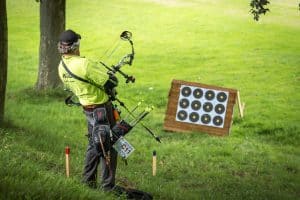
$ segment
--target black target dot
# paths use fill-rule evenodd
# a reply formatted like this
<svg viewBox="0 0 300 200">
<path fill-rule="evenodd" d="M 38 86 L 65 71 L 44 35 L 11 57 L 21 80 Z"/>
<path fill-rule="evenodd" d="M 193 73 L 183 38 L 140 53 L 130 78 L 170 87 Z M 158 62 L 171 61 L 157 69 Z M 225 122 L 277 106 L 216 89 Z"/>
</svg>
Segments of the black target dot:
<svg viewBox="0 0 300 200">
<path fill-rule="evenodd" d="M 220 102 L 225 102 L 227 100 L 227 96 L 225 92 L 219 92 L 217 95 L 217 100 Z"/>
<path fill-rule="evenodd" d="M 205 114 L 201 116 L 201 122 L 205 124 L 206 124 L 210 123 L 211 119 L 211 116 L 207 114 Z"/>
<path fill-rule="evenodd" d="M 185 121 L 183 120 L 187 119 L 187 112 L 183 110 L 179 111 L 177 114 L 177 118 L 182 121 Z"/>
<path fill-rule="evenodd" d="M 214 91 L 210 90 L 208 90 L 205 94 L 205 98 L 208 100 L 213 100 L 215 96 L 215 95 Z"/>
<path fill-rule="evenodd" d="M 213 123 L 215 126 L 219 126 L 222 125 L 223 121 L 223 118 L 220 116 L 215 116 L 213 119 Z"/>
<path fill-rule="evenodd" d="M 207 102 L 203 104 L 203 110 L 206 112 L 211 112 L 213 108 L 213 107 L 212 103 L 208 102 Z"/>
<path fill-rule="evenodd" d="M 189 116 L 190 121 L 193 122 L 197 122 L 199 119 L 199 114 L 195 112 L 192 112 Z"/>
<path fill-rule="evenodd" d="M 190 87 L 183 87 L 181 91 L 181 94 L 186 97 L 190 96 L 190 95 L 192 91 Z"/>
<path fill-rule="evenodd" d="M 191 104 L 192 109 L 197 111 L 198 110 L 201 108 L 201 102 L 197 100 L 194 100 Z"/>
<path fill-rule="evenodd" d="M 225 110 L 225 106 L 222 104 L 217 104 L 215 107 L 215 112 L 219 114 L 223 114 Z"/>
<path fill-rule="evenodd" d="M 182 99 L 181 99 L 179 103 L 180 107 L 185 109 L 186 108 L 188 107 L 190 103 L 188 99 L 184 98 Z"/>
<path fill-rule="evenodd" d="M 193 92 L 193 96 L 196 98 L 201 98 L 203 95 L 203 90 L 199 88 L 195 89 Z"/>
</svg>

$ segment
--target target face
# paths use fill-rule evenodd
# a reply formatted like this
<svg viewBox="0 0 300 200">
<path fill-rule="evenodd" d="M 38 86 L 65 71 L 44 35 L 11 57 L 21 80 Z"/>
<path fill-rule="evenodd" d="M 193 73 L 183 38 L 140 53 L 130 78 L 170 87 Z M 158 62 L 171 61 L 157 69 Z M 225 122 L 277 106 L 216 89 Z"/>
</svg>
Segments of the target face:
<svg viewBox="0 0 300 200">
<path fill-rule="evenodd" d="M 190 117 L 176 117 L 176 121 L 189 123 L 198 124 L 209 126 L 223 128 L 224 126 L 224 119 L 226 111 L 226 107 L 228 99 L 229 92 L 196 87 L 192 86 L 185 85 L 181 85 L 180 89 L 179 102 L 177 109 L 178 116 L 183 112 Z"/>
<path fill-rule="evenodd" d="M 178 131 L 193 131 L 197 130 L 218 135 L 222 135 L 229 132 L 229 129 L 232 123 L 233 107 L 235 103 L 236 95 L 237 90 L 215 86 L 183 81 L 173 80 L 169 95 L 168 109 L 166 113 L 164 128 L 165 130 Z"/>
</svg>

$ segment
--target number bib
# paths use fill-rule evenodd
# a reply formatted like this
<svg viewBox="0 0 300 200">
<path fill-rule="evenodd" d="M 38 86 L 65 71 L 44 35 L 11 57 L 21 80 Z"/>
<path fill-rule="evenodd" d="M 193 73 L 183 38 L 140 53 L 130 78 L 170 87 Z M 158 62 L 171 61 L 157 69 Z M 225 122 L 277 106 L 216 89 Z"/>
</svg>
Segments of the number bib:
<svg viewBox="0 0 300 200">
<path fill-rule="evenodd" d="M 121 157 L 125 159 L 135 150 L 133 146 L 123 137 L 120 137 L 115 143 L 113 146 L 113 147 L 118 153 Z"/>
</svg>

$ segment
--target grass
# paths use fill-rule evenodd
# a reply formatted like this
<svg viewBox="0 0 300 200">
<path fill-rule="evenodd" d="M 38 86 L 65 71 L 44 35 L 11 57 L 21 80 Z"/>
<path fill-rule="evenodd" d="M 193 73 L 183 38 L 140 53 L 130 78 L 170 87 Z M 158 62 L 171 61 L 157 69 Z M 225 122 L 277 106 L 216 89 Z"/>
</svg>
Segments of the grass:
<svg viewBox="0 0 300 200">
<path fill-rule="evenodd" d="M 126 85 L 121 81 L 119 88 L 119 98 L 123 100 L 131 107 L 140 99 L 155 106 L 155 110 L 144 122 L 162 138 L 163 144 L 157 143 L 139 126 L 126 137 L 136 149 L 130 157 L 128 167 L 119 160 L 117 179 L 118 183 L 133 186 L 153 194 L 156 199 L 299 199 L 300 191 L 300 164 L 299 89 L 300 61 L 299 54 L 300 46 L 299 35 L 300 31 L 299 12 L 295 1 L 272 1 L 270 6 L 271 12 L 261 18 L 260 22 L 255 22 L 250 15 L 248 2 L 237 0 L 232 1 L 184 0 L 157 1 L 147 0 L 140 1 L 132 0 L 91 1 L 87 2 L 74 0 L 67 2 L 67 28 L 71 28 L 82 34 L 82 54 L 90 58 L 97 59 L 101 57 L 108 62 L 115 62 L 123 52 L 129 51 L 127 44 L 121 43 L 120 52 L 108 59 L 102 55 L 117 39 L 119 33 L 124 30 L 132 30 L 137 54 L 133 67 L 123 69 L 137 78 L 136 84 Z M 68 108 L 62 103 L 66 94 L 61 90 L 38 92 L 33 89 L 37 77 L 39 35 L 39 4 L 29 0 L 8 1 L 9 55 L 8 83 L 6 103 L 6 125 L 0 128 L 0 199 L 113 199 L 113 197 L 96 190 L 88 189 L 80 183 L 86 142 L 85 134 L 86 130 L 85 120 L 80 108 Z M 246 102 L 245 119 L 239 119 L 236 111 L 230 135 L 226 137 L 215 137 L 200 133 L 183 134 L 166 132 L 162 130 L 168 92 L 172 78 L 240 89 L 242 101 Z M 64 149 L 67 144 L 71 147 L 71 178 L 66 180 L 64 172 Z M 151 171 L 152 152 L 155 148 L 158 154 L 158 175 L 152 178 Z"/>
</svg>

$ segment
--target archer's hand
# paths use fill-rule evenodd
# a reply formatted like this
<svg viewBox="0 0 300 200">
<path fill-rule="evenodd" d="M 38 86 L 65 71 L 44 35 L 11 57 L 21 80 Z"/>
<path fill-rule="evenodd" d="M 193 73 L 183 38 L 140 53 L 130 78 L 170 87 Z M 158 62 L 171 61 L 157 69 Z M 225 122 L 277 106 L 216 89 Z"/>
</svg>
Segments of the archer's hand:
<svg viewBox="0 0 300 200">
<path fill-rule="evenodd" d="M 111 72 L 110 71 L 108 72 L 109 78 L 105 84 L 104 87 L 106 90 L 111 90 L 116 87 L 118 86 L 118 80 L 116 76 Z"/>
<path fill-rule="evenodd" d="M 115 100 L 115 99 L 117 93 L 115 89 L 118 85 L 118 80 L 116 76 L 111 72 L 108 72 L 109 78 L 105 84 L 104 86 L 105 92 L 109 95 L 111 100 Z"/>
</svg>

